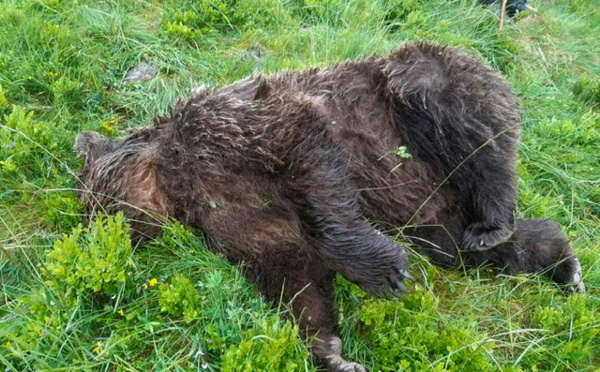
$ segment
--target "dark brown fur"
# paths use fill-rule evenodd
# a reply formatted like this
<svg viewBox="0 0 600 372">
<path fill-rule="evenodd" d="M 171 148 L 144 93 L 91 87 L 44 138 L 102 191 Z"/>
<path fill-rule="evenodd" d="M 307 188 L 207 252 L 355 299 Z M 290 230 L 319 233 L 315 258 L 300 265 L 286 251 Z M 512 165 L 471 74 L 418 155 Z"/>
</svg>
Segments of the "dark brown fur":
<svg viewBox="0 0 600 372">
<path fill-rule="evenodd" d="M 81 179 L 87 191 L 81 194 L 88 214 L 100 207 L 110 212 L 122 210 L 133 220 L 136 233 L 155 237 L 161 230 L 156 218 L 172 217 L 205 232 L 212 250 L 224 253 L 233 263 L 246 263 L 246 273 L 267 298 L 290 300 L 306 336 L 318 335 L 313 347 L 316 357 L 332 371 L 364 371 L 364 367 L 341 359 L 341 343 L 336 335 L 332 283 L 336 271 L 374 295 L 389 297 L 406 290 L 401 280 L 409 278 L 405 249 L 378 230 L 402 228 L 406 238 L 422 247 L 438 265 L 449 266 L 490 264 L 513 273 L 546 271 L 555 281 L 583 290 L 579 263 L 557 225 L 549 221 L 513 220 L 516 191 L 515 164 L 519 139 L 520 114 L 516 97 L 502 78 L 476 59 L 449 48 L 424 43 L 406 45 L 385 58 L 371 58 L 340 64 L 327 69 L 285 73 L 271 76 L 258 75 L 217 90 L 207 89 L 195 92 L 188 101 L 179 103 L 169 116 L 115 143 L 93 132 L 79 135 L 75 148 L 87 159 Z M 403 145 L 412 156 L 409 160 L 394 154 Z"/>
</svg>

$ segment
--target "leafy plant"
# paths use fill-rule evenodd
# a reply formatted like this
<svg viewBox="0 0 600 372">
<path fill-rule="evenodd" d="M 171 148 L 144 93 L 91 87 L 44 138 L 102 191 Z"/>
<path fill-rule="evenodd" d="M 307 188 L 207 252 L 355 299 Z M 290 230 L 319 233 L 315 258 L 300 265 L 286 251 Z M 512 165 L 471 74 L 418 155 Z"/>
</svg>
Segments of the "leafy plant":
<svg viewBox="0 0 600 372">
<path fill-rule="evenodd" d="M 223 372 L 279 371 L 284 372 L 292 372 L 313 370 L 305 363 L 309 356 L 306 349 L 302 347 L 298 338 L 298 328 L 289 322 L 282 322 L 275 316 L 260 320 L 252 329 L 245 332 L 243 340 L 238 344 L 230 346 L 223 356 L 222 367 Z"/>
<path fill-rule="evenodd" d="M 160 293 L 158 298 L 161 310 L 166 312 L 173 316 L 183 316 L 184 321 L 189 323 L 198 318 L 200 309 L 200 296 L 196 291 L 189 279 L 181 275 L 177 275 L 172 278 L 170 282 L 161 284 L 159 288 Z"/>
<path fill-rule="evenodd" d="M 395 155 L 400 158 L 405 159 L 411 159 L 412 157 L 412 156 L 408 151 L 406 146 L 399 146 L 395 152 Z"/>
<path fill-rule="evenodd" d="M 80 226 L 74 229 L 71 235 L 64 236 L 62 240 L 56 241 L 52 250 L 48 252 L 45 264 L 41 271 L 47 278 L 45 283 L 51 288 L 58 291 L 73 291 L 79 294 L 90 292 L 100 292 L 110 295 L 116 295 L 126 283 L 127 275 L 127 268 L 132 266 L 132 250 L 129 235 L 129 226 L 125 224 L 123 214 L 119 213 L 115 216 L 107 216 L 99 215 L 90 227 L 84 228 Z"/>
<path fill-rule="evenodd" d="M 10 0 L 2 3 L 0 42 L 0 289 L 0 365 L 7 371 L 92 370 L 314 370 L 307 345 L 299 340 L 295 323 L 280 320 L 287 310 L 276 311 L 224 258 L 208 251 L 199 235 L 177 223 L 166 224 L 163 235 L 136 250 L 128 240 L 126 220 L 103 216 L 89 227 L 78 227 L 82 212 L 74 189 L 76 173 L 82 166 L 71 149 L 77 132 L 95 130 L 112 137 L 130 128 L 147 124 L 198 85 L 221 86 L 252 74 L 329 65 L 374 54 L 384 55 L 404 42 L 425 39 L 453 46 L 481 57 L 505 75 L 521 100 L 524 122 L 519 170 L 519 217 L 556 219 L 564 228 L 580 258 L 589 295 L 563 296 L 547 279 L 527 276 L 497 276 L 484 268 L 459 272 L 442 270 L 413 254 L 411 271 L 419 283 L 409 296 L 394 302 L 375 301 L 344 280 L 338 281 L 337 290 L 345 356 L 374 370 L 423 371 L 592 371 L 599 359 L 600 335 L 598 289 L 600 285 L 600 195 L 598 81 L 600 19 L 596 3 L 584 0 L 546 2 L 537 15 L 510 22 L 498 33 L 498 15 L 472 1 L 371 0 L 354 2 L 341 0 L 228 0 L 110 1 Z M 153 62 L 162 71 L 153 81 L 141 83 L 124 82 L 123 77 L 141 60 Z M 408 148 L 385 154 L 403 162 L 411 154 Z"/>
</svg>

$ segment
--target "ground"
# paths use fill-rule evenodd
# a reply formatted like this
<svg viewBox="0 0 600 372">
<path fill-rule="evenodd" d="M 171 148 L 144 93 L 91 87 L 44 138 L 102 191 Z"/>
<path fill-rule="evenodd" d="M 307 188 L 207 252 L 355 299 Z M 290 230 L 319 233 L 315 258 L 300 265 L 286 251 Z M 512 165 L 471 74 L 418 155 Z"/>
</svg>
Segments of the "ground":
<svg viewBox="0 0 600 372">
<path fill-rule="evenodd" d="M 533 276 L 498 277 L 484 268 L 462 272 L 440 270 L 415 254 L 410 265 L 417 282 L 405 299 L 390 302 L 371 299 L 354 286 L 339 279 L 337 291 L 346 356 L 374 370 L 553 371 L 593 371 L 600 367 L 600 232 L 600 112 L 600 43 L 600 5 L 594 1 L 529 1 L 540 13 L 523 15 L 499 32 L 496 14 L 472 1 L 318 1 L 241 0 L 148 2 L 104 1 L 8 0 L 0 14 L 0 229 L 0 283 L 4 300 L 0 308 L 0 364 L 7 370 L 188 370 L 193 367 L 226 371 L 294 371 L 315 369 L 293 323 L 279 320 L 285 306 L 272 311 L 234 269 L 206 251 L 200 239 L 177 225 L 169 225 L 166 236 L 144 248 L 130 245 L 122 219 L 101 218 L 89 229 L 75 227 L 83 220 L 74 190 L 74 174 L 81 166 L 71 148 L 77 132 L 92 129 L 117 138 L 128 128 L 146 124 L 194 86 L 227 84 L 256 71 L 269 72 L 318 66 L 392 50 L 405 41 L 426 39 L 455 46 L 480 56 L 505 75 L 522 100 L 525 122 L 519 165 L 519 217 L 550 218 L 562 224 L 582 262 L 588 294 L 567 297 L 550 281 Z M 143 61 L 159 70 L 148 82 L 126 78 Z"/>
</svg>

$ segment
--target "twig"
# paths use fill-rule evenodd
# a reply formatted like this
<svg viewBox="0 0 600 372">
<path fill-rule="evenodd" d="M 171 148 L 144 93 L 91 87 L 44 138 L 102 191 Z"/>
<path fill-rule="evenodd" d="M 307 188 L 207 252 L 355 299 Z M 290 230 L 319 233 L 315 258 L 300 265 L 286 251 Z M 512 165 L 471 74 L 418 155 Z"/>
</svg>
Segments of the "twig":
<svg viewBox="0 0 600 372">
<path fill-rule="evenodd" d="M 506 13 L 507 0 L 503 0 L 502 2 L 500 19 L 499 32 L 502 32 L 505 17 Z"/>
<path fill-rule="evenodd" d="M 536 14 L 538 13 L 538 10 L 537 9 L 526 4 L 525 7 L 526 5 L 527 10 L 528 10 L 533 13 Z"/>
</svg>

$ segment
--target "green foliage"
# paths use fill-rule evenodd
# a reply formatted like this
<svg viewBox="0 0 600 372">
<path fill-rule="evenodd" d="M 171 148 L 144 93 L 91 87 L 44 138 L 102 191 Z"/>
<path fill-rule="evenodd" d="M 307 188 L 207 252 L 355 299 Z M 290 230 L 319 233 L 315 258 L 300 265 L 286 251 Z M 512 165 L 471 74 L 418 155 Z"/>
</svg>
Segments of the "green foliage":
<svg viewBox="0 0 600 372">
<path fill-rule="evenodd" d="M 50 84 L 50 90 L 52 97 L 53 102 L 59 103 L 65 101 L 72 103 L 77 102 L 81 96 L 83 96 L 82 88 L 83 88 L 82 84 L 78 81 L 72 80 L 67 77 L 61 76 Z"/>
<path fill-rule="evenodd" d="M 385 303 L 373 301 L 366 301 L 360 311 L 360 318 L 369 329 L 368 345 L 374 352 L 377 368 L 384 371 L 421 371 L 425 370 L 446 371 L 454 370 L 495 371 L 497 367 L 489 356 L 494 345 L 487 340 L 486 333 L 480 333 L 478 324 L 470 319 L 453 319 L 440 313 L 440 302 L 429 292 L 420 289 L 405 297 L 401 304 Z"/>
<path fill-rule="evenodd" d="M 298 327 L 281 320 L 281 314 L 268 310 L 269 306 L 261 301 L 257 292 L 241 276 L 238 270 L 225 263 L 223 259 L 208 252 L 200 240 L 178 223 L 165 225 L 165 234 L 137 256 L 134 264 L 128 233 L 129 226 L 120 214 L 113 217 L 98 216 L 89 228 L 78 227 L 55 243 L 41 264 L 40 279 L 26 294 L 16 297 L 5 310 L 14 320 L 3 325 L 0 335 L 0 359 L 7 366 L 17 371 L 62 368 L 92 369 L 107 366 L 139 369 L 164 368 L 224 370 L 237 368 L 240 358 L 244 358 L 244 366 L 265 366 L 287 371 L 314 370 L 307 362 L 308 350 L 298 337 Z M 200 270 L 172 275 L 169 280 L 158 280 L 187 266 Z"/>
<path fill-rule="evenodd" d="M 411 159 L 412 157 L 412 156 L 408 151 L 406 146 L 399 146 L 395 152 L 395 155 L 400 158 L 405 159 Z"/>
<path fill-rule="evenodd" d="M 295 16 L 300 19 L 303 23 L 308 25 L 313 24 L 327 23 L 333 25 L 340 26 L 339 22 L 344 19 L 344 12 L 348 10 L 347 3 L 341 0 L 333 0 L 329 1 L 325 0 L 298 0 L 292 7 Z"/>
<path fill-rule="evenodd" d="M 245 30 L 251 30 L 256 28 L 269 29 L 284 25 L 293 25 L 295 20 L 290 15 L 287 10 L 288 7 L 279 0 L 237 0 L 235 3 L 235 9 L 232 15 L 232 23 L 238 25 Z"/>
<path fill-rule="evenodd" d="M 111 295 L 117 294 L 125 284 L 127 276 L 126 271 L 128 267 L 132 266 L 132 250 L 129 235 L 129 226 L 125 224 L 123 213 L 106 217 L 99 215 L 91 226 L 86 228 L 76 227 L 70 236 L 64 236 L 62 240 L 56 241 L 52 250 L 47 253 L 47 258 L 42 273 L 48 278 L 45 283 L 48 287 L 58 291 L 64 290 L 74 291 L 78 294 L 89 292 L 101 292 Z"/>
<path fill-rule="evenodd" d="M 0 356 L 4 355 L 5 360 L 17 370 L 34 370 L 65 366 L 76 360 L 84 360 L 94 355 L 86 355 L 85 347 L 89 347 L 88 351 L 93 351 L 91 345 L 96 344 L 95 354 L 101 354 L 97 339 L 101 332 L 88 332 L 91 326 L 105 316 L 105 307 L 117 296 L 121 296 L 125 287 L 128 276 L 126 270 L 131 269 L 131 259 L 132 251 L 128 233 L 129 225 L 125 223 L 123 215 L 113 216 L 98 216 L 89 228 L 76 227 L 70 235 L 64 235 L 62 239 L 56 241 L 52 250 L 48 251 L 40 269 L 41 280 L 28 294 L 13 302 L 9 308 L 15 319 L 2 336 L 5 345 L 10 344 Z M 61 347 L 64 338 L 76 337 L 80 344 L 75 347 Z M 35 350 L 36 354 L 30 354 L 30 350 Z"/>
<path fill-rule="evenodd" d="M 298 327 L 289 322 L 282 322 L 274 316 L 266 319 L 259 320 L 253 328 L 245 332 L 243 341 L 236 345 L 232 345 L 228 348 L 223 357 L 222 372 L 278 371 L 285 372 L 294 372 L 310 369 L 306 362 L 309 357 L 307 350 L 301 346 L 298 336 Z"/>
<path fill-rule="evenodd" d="M 158 299 L 161 310 L 166 312 L 173 316 L 182 316 L 187 324 L 198 318 L 200 306 L 200 297 L 189 279 L 181 275 L 177 275 L 172 278 L 169 284 L 161 284 L 159 288 L 160 293 Z"/>
<path fill-rule="evenodd" d="M 595 186 L 596 180 L 600 179 L 600 168 L 594 155 L 598 150 L 598 138 L 600 138 L 600 112 L 588 110 L 569 118 L 561 119 L 553 118 L 545 119 L 526 129 L 532 135 L 524 137 L 524 158 L 519 161 L 519 172 L 522 178 L 519 205 L 522 212 L 535 217 L 556 219 L 565 224 L 575 215 L 583 219 L 587 216 L 600 216 L 598 206 L 600 199 L 600 188 Z M 570 198 L 593 201 L 591 203 L 574 203 L 568 208 Z M 568 167 L 569 177 L 566 177 L 565 171 Z M 576 167 L 568 166 L 577 163 Z"/>
<path fill-rule="evenodd" d="M 584 75 L 579 78 L 572 87 L 572 91 L 575 95 L 577 97 L 585 103 L 596 106 L 600 104 L 600 82 L 597 78 L 597 76 L 593 77 L 588 75 L 586 76 Z M 0 100 L 0 106 L 1 104 L 1 98 Z"/>
<path fill-rule="evenodd" d="M 170 35 L 175 35 L 187 40 L 193 40 L 199 38 L 201 34 L 200 30 L 191 27 L 181 22 L 173 21 L 166 21 L 164 25 L 166 32 Z"/>
<path fill-rule="evenodd" d="M 306 346 L 296 337 L 297 327 L 281 318 L 235 268 L 207 250 L 201 239 L 178 223 L 167 224 L 164 235 L 133 252 L 123 217 L 101 217 L 88 228 L 80 227 L 81 208 L 74 191 L 76 170 L 82 168 L 71 150 L 76 133 L 92 129 L 113 137 L 132 127 L 144 125 L 198 85 L 224 85 L 257 71 L 266 73 L 331 64 L 378 53 L 383 55 L 405 41 L 426 39 L 454 46 L 480 56 L 506 76 L 522 101 L 525 125 L 519 165 L 519 215 L 526 218 L 551 218 L 561 223 L 581 259 L 589 295 L 565 297 L 547 280 L 522 276 L 497 278 L 484 268 L 465 272 L 443 271 L 414 256 L 411 271 L 429 290 L 418 287 L 402 300 L 386 302 L 369 299 L 355 286 L 341 280 L 337 287 L 347 359 L 365 362 L 371 370 L 524 371 L 592 371 L 600 359 L 600 334 L 598 290 L 600 286 L 600 194 L 598 84 L 600 18 L 594 1 L 546 2 L 537 15 L 506 23 L 501 33 L 495 13 L 468 0 L 374 0 L 353 2 L 340 0 L 228 0 L 112 1 L 9 0 L 2 2 L 0 41 L 0 290 L 0 365 L 10 371 L 65 370 L 240 370 L 314 370 Z M 142 59 L 159 67 L 160 73 L 150 82 L 125 82 L 122 77 Z M 393 156 L 405 159 L 411 154 L 401 147 Z"/>
<path fill-rule="evenodd" d="M 10 114 L 4 117 L 4 123 L 0 130 L 0 144 L 2 147 L 0 150 L 1 171 L 14 173 L 18 172 L 32 175 L 46 171 L 43 166 L 47 164 L 47 156 L 42 146 L 56 147 L 56 143 L 52 140 L 50 127 L 44 123 L 33 121 L 33 112 L 27 112 L 16 106 L 15 106 Z"/>
<path fill-rule="evenodd" d="M 8 110 L 9 105 L 8 101 L 5 95 L 5 93 L 2 87 L 2 85 L 0 85 L 0 114 L 2 114 L 7 108 Z M 0 66 L 1 68 L 1 64 Z"/>
<path fill-rule="evenodd" d="M 72 136 L 61 124 L 36 120 L 34 111 L 26 111 L 20 107 L 15 105 L 9 113 L 0 118 L 0 182 L 6 186 L 5 190 L 0 191 L 0 207 L 6 203 L 10 205 L 29 204 L 37 204 L 41 206 L 40 221 L 49 228 L 61 227 L 66 232 L 80 222 L 79 215 L 81 208 L 74 193 L 63 190 L 50 191 L 49 189 L 57 186 L 68 187 L 73 184 L 72 173 L 64 172 L 70 170 L 61 159 L 73 159 L 71 147 L 64 139 Z M 39 188 L 46 188 L 42 193 Z"/>
<path fill-rule="evenodd" d="M 268 27 L 283 20 L 278 18 L 287 18 L 280 2 L 276 0 L 202 0 L 198 1 L 182 0 L 172 0 L 167 7 L 168 11 L 163 22 L 163 26 L 167 34 L 191 41 L 200 41 L 203 35 L 218 32 L 226 32 L 238 29 L 249 29 L 257 26 Z"/>
<path fill-rule="evenodd" d="M 80 212 L 81 214 L 81 204 L 79 200 L 75 198 L 72 192 L 66 191 L 54 191 L 44 200 L 45 208 L 41 215 L 40 220 L 44 225 L 60 231 L 64 231 L 75 228 L 81 221 Z"/>
<path fill-rule="evenodd" d="M 400 1 L 391 1 L 385 18 L 386 21 L 389 25 L 391 30 L 397 30 L 406 23 L 413 26 L 418 18 L 423 16 L 419 11 L 422 7 L 423 0 L 402 0 Z"/>
</svg>

